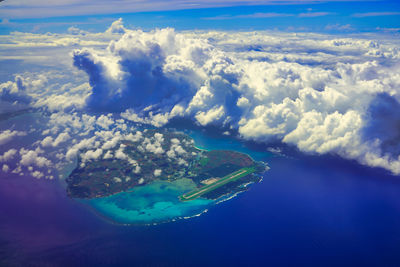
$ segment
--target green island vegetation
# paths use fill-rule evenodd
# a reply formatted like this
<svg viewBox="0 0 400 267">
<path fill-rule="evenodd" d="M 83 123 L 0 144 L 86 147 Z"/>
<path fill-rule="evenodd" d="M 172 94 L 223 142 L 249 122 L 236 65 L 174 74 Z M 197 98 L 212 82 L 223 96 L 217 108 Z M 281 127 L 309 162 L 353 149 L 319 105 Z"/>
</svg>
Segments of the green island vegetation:
<svg viewBox="0 0 400 267">
<path fill-rule="evenodd" d="M 247 184 L 261 181 L 261 174 L 266 170 L 266 165 L 261 162 L 256 162 L 248 155 L 234 151 L 222 150 L 214 150 L 208 151 L 199 149 L 194 146 L 194 141 L 188 136 L 180 132 L 165 130 L 152 130 L 148 129 L 117 138 L 113 143 L 103 145 L 101 153 L 97 153 L 97 158 L 90 157 L 95 151 L 80 151 L 78 165 L 66 180 L 67 186 L 67 192 L 70 197 L 89 199 L 110 196 L 120 192 L 128 192 L 134 188 L 158 181 L 173 182 L 182 179 L 191 179 L 197 188 L 178 197 L 182 202 L 196 199 L 200 197 L 212 200 L 216 200 L 223 196 L 247 190 Z"/>
</svg>

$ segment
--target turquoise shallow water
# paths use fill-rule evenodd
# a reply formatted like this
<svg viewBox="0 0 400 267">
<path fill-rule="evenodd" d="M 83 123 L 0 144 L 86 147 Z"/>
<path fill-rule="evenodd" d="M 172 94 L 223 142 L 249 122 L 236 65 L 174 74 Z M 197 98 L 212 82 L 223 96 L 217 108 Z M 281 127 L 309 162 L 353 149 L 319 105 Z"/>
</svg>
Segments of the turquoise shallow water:
<svg viewBox="0 0 400 267">
<path fill-rule="evenodd" d="M 152 224 L 170 221 L 181 218 L 194 216 L 203 213 L 214 201 L 200 198 L 189 202 L 182 202 L 177 198 L 182 194 L 195 188 L 193 181 L 189 179 L 181 179 L 173 182 L 157 181 L 144 186 L 137 187 L 129 191 L 116 194 L 108 197 L 86 200 L 82 201 L 92 207 L 103 216 L 117 223 L 124 224 Z"/>
</svg>

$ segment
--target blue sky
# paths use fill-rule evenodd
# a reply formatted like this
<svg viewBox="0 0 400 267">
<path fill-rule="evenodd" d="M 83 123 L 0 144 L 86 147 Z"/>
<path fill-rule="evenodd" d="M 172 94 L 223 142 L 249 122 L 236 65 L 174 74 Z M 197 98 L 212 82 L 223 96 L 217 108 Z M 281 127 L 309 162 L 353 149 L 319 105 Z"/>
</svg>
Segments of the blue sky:
<svg viewBox="0 0 400 267">
<path fill-rule="evenodd" d="M 112 21 L 120 17 L 124 18 L 124 24 L 131 28 L 151 29 L 157 27 L 173 27 L 179 30 L 204 29 L 245 30 L 274 30 L 332 32 L 356 32 L 381 31 L 398 32 L 400 28 L 400 2 L 396 1 L 329 1 L 325 2 L 305 1 L 300 2 L 288 1 L 284 2 L 278 1 L 273 2 L 263 1 L 264 5 L 260 5 L 261 1 L 243 1 L 239 2 L 213 1 L 202 1 L 198 3 L 185 1 L 168 1 L 169 5 L 165 6 L 166 1 L 160 3 L 155 0 L 146 1 L 151 5 L 144 7 L 130 4 L 136 1 L 130 1 L 106 2 L 111 5 L 108 10 L 99 0 L 98 10 L 91 0 L 83 1 L 65 0 L 56 5 L 50 6 L 37 1 L 35 5 L 29 6 L 25 0 L 11 1 L 6 0 L 0 4 L 0 17 L 3 21 L 0 25 L 0 34 L 6 34 L 12 31 L 42 32 L 64 32 L 72 26 L 91 31 L 104 31 Z M 112 9 L 116 5 L 120 7 Z M 147 12 L 137 12 L 144 10 Z"/>
</svg>

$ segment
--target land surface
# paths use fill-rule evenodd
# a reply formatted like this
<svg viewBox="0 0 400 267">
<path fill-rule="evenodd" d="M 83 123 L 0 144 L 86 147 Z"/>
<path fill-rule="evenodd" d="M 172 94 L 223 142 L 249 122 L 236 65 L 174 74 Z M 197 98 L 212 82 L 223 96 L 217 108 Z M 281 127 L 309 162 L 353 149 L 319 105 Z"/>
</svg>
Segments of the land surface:
<svg viewBox="0 0 400 267">
<path fill-rule="evenodd" d="M 93 152 L 81 151 L 77 167 L 66 180 L 67 184 L 67 192 L 70 197 L 79 198 L 94 198 L 107 196 L 151 183 L 156 180 L 160 180 L 172 182 L 178 179 L 187 178 L 191 179 L 198 188 L 194 191 L 181 196 L 182 202 L 202 197 L 210 199 L 217 199 L 222 196 L 246 190 L 246 184 L 260 181 L 260 175 L 265 169 L 265 164 L 253 161 L 248 155 L 234 151 L 222 150 L 215 150 L 207 151 L 196 148 L 192 139 L 183 133 L 165 130 L 143 130 L 120 138 L 111 145 L 103 145 L 103 150 L 101 156 L 88 159 L 87 154 L 92 156 Z"/>
</svg>

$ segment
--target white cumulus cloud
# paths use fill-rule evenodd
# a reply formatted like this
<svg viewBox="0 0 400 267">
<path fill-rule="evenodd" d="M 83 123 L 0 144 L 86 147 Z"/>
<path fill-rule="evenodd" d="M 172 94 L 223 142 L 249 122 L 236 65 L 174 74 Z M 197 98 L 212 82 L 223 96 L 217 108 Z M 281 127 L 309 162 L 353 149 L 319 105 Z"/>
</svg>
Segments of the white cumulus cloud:
<svg viewBox="0 0 400 267">
<path fill-rule="evenodd" d="M 75 68 L 76 81 L 65 82 L 66 77 L 59 73 L 57 83 L 55 75 L 37 74 L 16 75 L 14 80 L 1 84 L 1 101 L 20 101 L 55 112 L 50 117 L 52 127 L 45 132 L 46 137 L 41 141 L 44 148 L 55 143 L 72 142 L 66 154 L 66 159 L 73 159 L 80 150 L 94 152 L 113 148 L 123 139 L 141 142 L 140 148 L 155 153 L 164 153 L 162 136 L 144 139 L 140 133 L 124 134 L 128 126 L 109 115 L 110 111 L 126 120 L 160 127 L 177 117 L 183 117 L 203 126 L 212 125 L 226 129 L 244 139 L 262 142 L 279 141 L 309 153 L 333 153 L 368 165 L 385 168 L 400 175 L 400 71 L 400 40 L 388 36 L 368 34 L 352 35 L 331 35 L 311 33 L 198 31 L 194 32 L 177 32 L 173 29 L 159 29 L 147 32 L 140 30 L 127 30 L 118 19 L 107 32 L 95 35 L 103 44 L 83 43 L 96 40 L 93 34 L 34 36 L 21 34 L 10 37 L 22 48 L 35 40 L 40 47 L 49 42 L 59 49 L 60 44 L 70 49 Z M 0 133 L 0 145 L 10 142 L 15 136 L 23 135 L 23 131 L 5 130 Z M 167 156 L 174 158 L 183 153 L 174 142 L 175 147 L 166 150 Z M 121 148 L 113 155 L 109 153 L 103 156 L 129 160 Z M 33 162 L 30 158 L 41 158 L 30 151 L 23 161 L 27 164 Z M 77 110 L 82 113 L 94 111 L 101 115 L 77 115 Z M 55 96 L 60 97 L 61 106 L 57 105 Z M 41 160 L 42 167 L 47 164 L 45 160 Z M 39 99 L 51 99 L 45 103 Z M 77 135 L 82 136 L 73 142 Z"/>
</svg>

